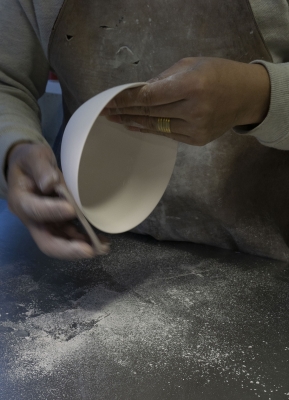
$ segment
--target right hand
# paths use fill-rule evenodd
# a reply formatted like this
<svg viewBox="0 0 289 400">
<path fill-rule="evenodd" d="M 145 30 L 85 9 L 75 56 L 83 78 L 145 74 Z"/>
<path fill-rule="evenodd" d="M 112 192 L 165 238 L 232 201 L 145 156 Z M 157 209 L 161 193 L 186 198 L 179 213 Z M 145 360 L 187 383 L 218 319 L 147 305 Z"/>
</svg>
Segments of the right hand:
<svg viewBox="0 0 289 400">
<path fill-rule="evenodd" d="M 101 113 L 111 121 L 125 125 L 131 130 L 160 135 L 194 146 L 203 146 L 218 138 L 230 129 L 240 125 L 253 125 L 260 124 L 265 118 L 269 109 L 271 88 L 269 75 L 264 66 L 259 64 L 249 64 L 218 58 L 189 57 L 181 60 L 143 86 L 124 90 L 108 103 Z M 169 130 L 165 132 L 159 129 L 159 118 L 170 119 Z"/>
<path fill-rule="evenodd" d="M 67 259 L 90 258 L 96 255 L 92 247 L 88 242 L 87 237 L 78 231 L 72 221 L 76 216 L 74 208 L 67 201 L 56 196 L 54 188 L 60 183 L 65 183 L 61 171 L 58 169 L 55 157 L 51 149 L 47 146 L 42 144 L 22 143 L 18 143 L 9 151 L 7 162 L 8 204 L 11 211 L 19 217 L 28 229 L 39 248 L 46 254 L 52 257 Z"/>
</svg>

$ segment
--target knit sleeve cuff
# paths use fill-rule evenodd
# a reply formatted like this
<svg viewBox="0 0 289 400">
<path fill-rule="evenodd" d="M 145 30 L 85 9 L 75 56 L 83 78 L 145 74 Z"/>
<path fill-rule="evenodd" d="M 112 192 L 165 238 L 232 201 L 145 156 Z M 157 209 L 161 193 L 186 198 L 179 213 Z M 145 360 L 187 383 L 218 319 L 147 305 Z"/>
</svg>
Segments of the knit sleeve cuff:
<svg viewBox="0 0 289 400">
<path fill-rule="evenodd" d="M 256 137 L 259 142 L 263 145 L 283 150 L 289 150 L 289 63 L 275 64 L 260 60 L 252 61 L 262 65 L 266 68 L 270 78 L 271 86 L 270 107 L 267 115 L 263 122 L 252 128 L 252 126 L 239 126 L 234 128 L 234 131 L 240 134 L 245 134 Z"/>
</svg>

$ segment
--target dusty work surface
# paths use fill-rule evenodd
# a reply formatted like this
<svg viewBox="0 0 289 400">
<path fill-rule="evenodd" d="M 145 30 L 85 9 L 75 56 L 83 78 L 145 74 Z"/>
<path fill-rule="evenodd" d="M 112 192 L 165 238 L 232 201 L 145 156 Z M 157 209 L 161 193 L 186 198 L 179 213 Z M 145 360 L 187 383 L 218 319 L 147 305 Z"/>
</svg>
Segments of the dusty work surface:
<svg viewBox="0 0 289 400">
<path fill-rule="evenodd" d="M 206 400 L 289 399 L 289 267 L 283 263 L 191 244 L 177 243 L 159 243 L 150 238 L 129 234 L 112 237 L 112 254 L 91 261 L 63 262 L 47 258 L 37 250 L 24 227 L 4 207 L 0 208 L 0 400 L 64 399 L 75 400 L 171 400 Z"/>
</svg>

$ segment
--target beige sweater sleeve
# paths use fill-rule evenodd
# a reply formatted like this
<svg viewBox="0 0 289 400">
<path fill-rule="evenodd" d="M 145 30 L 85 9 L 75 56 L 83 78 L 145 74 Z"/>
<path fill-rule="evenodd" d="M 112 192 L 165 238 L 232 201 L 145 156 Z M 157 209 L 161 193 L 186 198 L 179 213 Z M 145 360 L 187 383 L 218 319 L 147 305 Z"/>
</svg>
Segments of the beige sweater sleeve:
<svg viewBox="0 0 289 400">
<path fill-rule="evenodd" d="M 6 181 L 4 175 L 4 165 L 9 148 L 15 143 L 19 141 L 26 140 L 34 142 L 42 142 L 46 143 L 41 133 L 40 118 L 40 112 L 38 107 L 37 100 L 44 92 L 47 80 L 49 66 L 37 36 L 20 3 L 16 0 L 2 0 L 0 3 L 0 23 L 1 29 L 0 52 L 0 160 L 1 164 L 0 173 L 0 196 L 5 197 L 7 189 Z"/>
<path fill-rule="evenodd" d="M 253 62 L 262 64 L 267 70 L 269 74 L 271 83 L 271 92 L 270 107 L 267 116 L 263 122 L 252 130 L 247 130 L 241 127 L 235 129 L 238 133 L 251 135 L 256 137 L 261 144 L 278 149 L 289 150 L 289 51 L 289 6 L 287 0 L 250 0 L 251 5 L 259 28 L 263 36 L 274 62 L 272 63 L 257 60 Z"/>
</svg>

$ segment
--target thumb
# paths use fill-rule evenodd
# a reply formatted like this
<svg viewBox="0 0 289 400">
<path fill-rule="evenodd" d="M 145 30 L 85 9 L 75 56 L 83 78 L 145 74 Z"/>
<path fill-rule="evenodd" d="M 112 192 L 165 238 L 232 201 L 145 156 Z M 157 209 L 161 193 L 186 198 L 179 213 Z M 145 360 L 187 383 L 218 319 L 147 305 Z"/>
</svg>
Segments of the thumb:
<svg viewBox="0 0 289 400">
<path fill-rule="evenodd" d="M 59 183 L 60 179 L 60 172 L 58 169 L 56 160 L 54 155 L 51 149 L 46 146 L 41 146 L 41 148 L 37 149 L 35 153 L 35 157 L 37 157 L 39 161 L 37 163 L 37 168 L 30 168 L 30 173 L 34 180 L 37 186 L 43 194 L 48 194 L 54 191 L 55 186 Z"/>
<path fill-rule="evenodd" d="M 43 194 L 48 194 L 54 191 L 54 189 L 59 182 L 60 180 L 60 175 L 58 171 L 51 164 L 47 163 L 47 165 L 42 165 L 42 168 L 37 171 L 34 178 L 37 185 Z"/>
<path fill-rule="evenodd" d="M 61 178 L 61 174 L 57 166 L 57 163 L 55 157 L 51 148 L 46 145 L 40 144 L 26 144 L 24 148 L 19 151 L 21 151 L 20 160 L 20 168 L 33 180 L 40 191 L 44 194 L 49 194 L 53 192 L 55 187 L 59 182 Z"/>
</svg>

